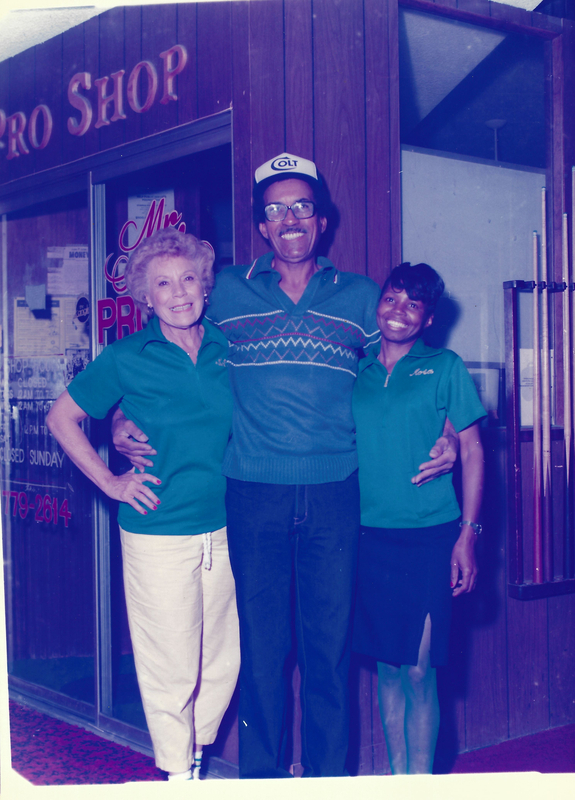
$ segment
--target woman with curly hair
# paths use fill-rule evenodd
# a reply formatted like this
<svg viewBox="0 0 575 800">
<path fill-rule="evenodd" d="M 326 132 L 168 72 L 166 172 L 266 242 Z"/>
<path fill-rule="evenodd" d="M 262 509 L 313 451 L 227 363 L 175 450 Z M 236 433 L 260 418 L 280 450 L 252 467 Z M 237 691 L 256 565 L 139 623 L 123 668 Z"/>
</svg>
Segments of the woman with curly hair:
<svg viewBox="0 0 575 800">
<path fill-rule="evenodd" d="M 404 263 L 394 269 L 384 285 L 377 310 L 377 322 L 382 335 L 380 352 L 370 352 L 360 364 L 360 372 L 354 388 L 353 407 L 356 425 L 361 503 L 361 530 L 358 569 L 358 589 L 354 633 L 354 649 L 377 660 L 379 704 L 392 774 L 431 773 L 439 724 L 436 669 L 447 662 L 452 597 L 473 591 L 478 571 L 474 551 L 483 486 L 483 454 L 478 422 L 485 414 L 472 380 L 461 359 L 453 351 L 425 346 L 421 334 L 432 324 L 435 307 L 445 287 L 442 279 L 429 265 Z M 444 428 L 447 417 L 459 434 L 462 474 L 462 517 L 449 474 L 418 485 L 413 478 L 432 444 Z"/>
<path fill-rule="evenodd" d="M 229 562 L 225 522 L 225 480 L 221 473 L 222 458 L 230 435 L 232 403 L 226 368 L 227 339 L 204 318 L 205 303 L 213 284 L 213 248 L 193 237 L 170 228 L 155 233 L 136 247 L 125 269 L 126 288 L 148 317 L 146 328 L 111 344 L 77 376 L 52 407 L 47 419 L 48 427 L 72 461 L 108 496 L 120 502 L 118 517 L 122 546 L 125 594 L 138 681 L 158 768 L 169 772 L 168 780 L 198 778 L 203 746 L 213 742 L 235 687 L 239 668 L 239 635 L 234 582 Z M 155 450 L 153 473 L 131 471 L 115 476 L 100 458 L 79 426 L 88 415 L 101 420 L 118 402 L 123 414 L 147 432 Z"/>
</svg>

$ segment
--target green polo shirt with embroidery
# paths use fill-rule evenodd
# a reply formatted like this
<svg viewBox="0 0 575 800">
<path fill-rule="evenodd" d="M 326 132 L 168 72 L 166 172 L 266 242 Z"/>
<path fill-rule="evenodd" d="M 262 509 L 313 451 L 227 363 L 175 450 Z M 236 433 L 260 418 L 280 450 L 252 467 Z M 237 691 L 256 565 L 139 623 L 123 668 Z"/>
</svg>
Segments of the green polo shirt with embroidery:
<svg viewBox="0 0 575 800">
<path fill-rule="evenodd" d="M 427 527 L 451 521 L 459 517 L 460 511 L 453 487 L 451 474 L 442 476 L 421 486 L 412 485 L 411 480 L 419 471 L 419 465 L 429 460 L 429 451 L 442 432 L 447 416 L 458 433 L 486 415 L 473 382 L 460 357 L 452 351 L 427 347 L 420 338 L 408 353 L 399 360 L 390 375 L 377 358 L 377 353 L 371 352 L 360 362 L 358 378 L 354 387 L 353 406 L 358 450 L 362 524 L 372 527 L 401 528 Z"/>
<path fill-rule="evenodd" d="M 182 349 L 164 337 L 157 318 L 153 317 L 145 329 L 111 344 L 70 383 L 68 390 L 74 401 L 91 417 L 102 419 L 119 401 L 122 412 L 149 436 L 149 442 L 158 452 L 147 471 L 161 479 L 162 485 L 158 487 L 147 483 L 162 501 L 158 509 L 143 516 L 126 503 L 120 503 L 118 521 L 122 528 L 133 533 L 173 535 L 199 534 L 219 529 L 225 525 L 225 479 L 221 472 L 223 456 L 230 435 L 232 414 L 232 398 L 229 386 L 226 363 L 228 344 L 222 333 L 209 322 L 203 321 L 204 335 L 195 365 Z"/>
</svg>

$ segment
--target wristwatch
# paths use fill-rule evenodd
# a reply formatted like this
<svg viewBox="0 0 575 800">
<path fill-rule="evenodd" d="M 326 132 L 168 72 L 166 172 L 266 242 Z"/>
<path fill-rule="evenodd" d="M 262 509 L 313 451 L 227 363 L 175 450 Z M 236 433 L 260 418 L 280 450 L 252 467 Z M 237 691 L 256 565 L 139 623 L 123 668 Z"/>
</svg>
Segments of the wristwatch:
<svg viewBox="0 0 575 800">
<path fill-rule="evenodd" d="M 459 523 L 459 527 L 461 528 L 466 525 L 470 526 L 473 530 L 476 536 L 482 534 L 482 526 L 481 524 L 465 520 Z"/>
</svg>

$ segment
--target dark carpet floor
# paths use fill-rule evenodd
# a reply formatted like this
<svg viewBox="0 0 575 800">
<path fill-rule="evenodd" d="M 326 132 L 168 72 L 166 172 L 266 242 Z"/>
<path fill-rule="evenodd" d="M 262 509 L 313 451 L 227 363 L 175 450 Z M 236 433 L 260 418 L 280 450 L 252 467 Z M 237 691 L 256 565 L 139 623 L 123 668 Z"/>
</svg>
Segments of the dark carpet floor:
<svg viewBox="0 0 575 800">
<path fill-rule="evenodd" d="M 10 712 L 12 755 L 12 768 L 35 785 L 113 784 L 131 781 L 163 781 L 167 776 L 155 767 L 153 760 L 124 746 L 108 741 L 80 728 L 50 717 L 17 703 L 10 702 Z M 451 773 L 518 772 L 566 773 L 575 771 L 575 725 L 553 729 L 459 755 Z"/>
<path fill-rule="evenodd" d="M 10 717 L 12 768 L 34 785 L 112 784 L 133 781 L 166 781 L 166 774 L 155 767 L 153 759 L 124 746 L 111 742 L 81 728 L 53 718 L 10 700 Z"/>
</svg>

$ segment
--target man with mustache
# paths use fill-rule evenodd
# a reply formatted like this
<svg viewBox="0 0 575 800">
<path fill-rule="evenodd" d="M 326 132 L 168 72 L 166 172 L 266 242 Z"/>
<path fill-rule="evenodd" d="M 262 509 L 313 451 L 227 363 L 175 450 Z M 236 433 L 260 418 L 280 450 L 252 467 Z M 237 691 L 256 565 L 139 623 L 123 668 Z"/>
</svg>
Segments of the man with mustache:
<svg viewBox="0 0 575 800">
<path fill-rule="evenodd" d="M 313 162 L 284 152 L 256 169 L 253 196 L 254 221 L 272 250 L 249 266 L 228 267 L 219 276 L 206 314 L 230 340 L 229 371 L 234 399 L 233 432 L 222 467 L 228 481 L 226 505 L 230 557 L 235 578 L 240 622 L 241 653 L 239 726 L 240 778 L 290 778 L 285 764 L 287 665 L 295 629 L 301 684 L 302 725 L 301 730 L 303 776 L 308 777 L 344 776 L 348 744 L 349 714 L 348 683 L 351 611 L 353 602 L 359 529 L 359 497 L 354 425 L 351 410 L 351 397 L 361 350 L 380 343 L 375 314 L 380 292 L 376 283 L 365 276 L 338 270 L 328 259 L 316 256 L 320 238 L 327 228 L 330 209 L 329 194 Z M 457 455 L 445 439 L 440 439 L 414 482 L 422 482 L 450 470 Z M 118 449 L 132 459 L 152 453 L 145 436 L 127 422 L 114 436 Z"/>
</svg>

